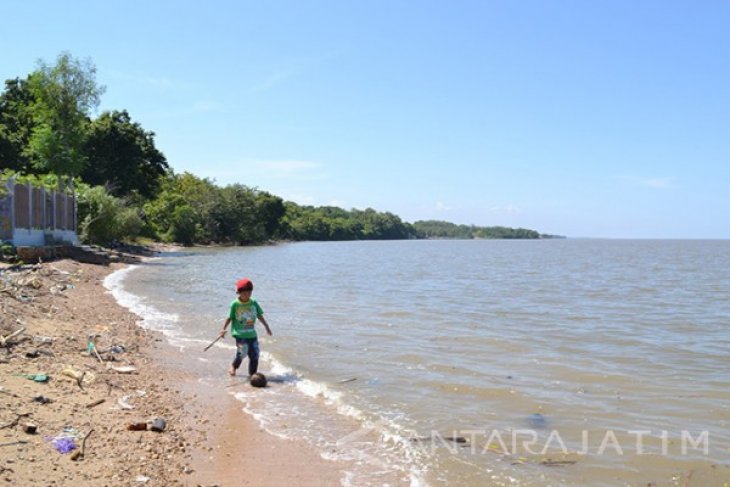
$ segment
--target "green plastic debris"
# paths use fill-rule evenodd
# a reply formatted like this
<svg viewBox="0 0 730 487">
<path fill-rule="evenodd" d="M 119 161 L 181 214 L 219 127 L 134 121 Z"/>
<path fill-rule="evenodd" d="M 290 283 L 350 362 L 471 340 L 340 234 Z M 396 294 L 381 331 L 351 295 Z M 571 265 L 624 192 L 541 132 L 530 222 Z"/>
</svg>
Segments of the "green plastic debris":
<svg viewBox="0 0 730 487">
<path fill-rule="evenodd" d="M 43 383 L 47 382 L 49 380 L 49 376 L 45 374 L 15 374 L 18 376 L 24 377 L 30 380 L 32 380 L 36 382 Z"/>
</svg>

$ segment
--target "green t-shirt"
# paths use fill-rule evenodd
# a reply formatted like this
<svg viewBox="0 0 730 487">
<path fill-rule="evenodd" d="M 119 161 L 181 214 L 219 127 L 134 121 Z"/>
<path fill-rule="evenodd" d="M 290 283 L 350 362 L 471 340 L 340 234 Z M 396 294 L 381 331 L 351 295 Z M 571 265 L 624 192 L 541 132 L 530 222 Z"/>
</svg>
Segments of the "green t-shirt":
<svg viewBox="0 0 730 487">
<path fill-rule="evenodd" d="M 263 315 L 263 311 L 255 299 L 250 298 L 248 302 L 244 303 L 236 299 L 231 303 L 230 308 L 229 317 L 232 323 L 231 333 L 234 338 L 256 338 L 257 334 L 254 325 L 257 317 Z"/>
</svg>

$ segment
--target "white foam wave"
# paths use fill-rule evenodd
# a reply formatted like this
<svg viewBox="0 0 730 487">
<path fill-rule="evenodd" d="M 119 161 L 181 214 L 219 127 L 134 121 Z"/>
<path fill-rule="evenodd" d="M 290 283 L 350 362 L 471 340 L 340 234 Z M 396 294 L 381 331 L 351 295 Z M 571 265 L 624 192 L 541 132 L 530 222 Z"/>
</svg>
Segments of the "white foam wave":
<svg viewBox="0 0 730 487">
<path fill-rule="evenodd" d="M 349 460 L 361 465 L 370 465 L 376 469 L 398 470 L 407 474 L 412 487 L 426 487 L 421 459 L 422 450 L 414 450 L 410 441 L 414 434 L 407 430 L 396 421 L 372 412 L 366 412 L 348 402 L 346 394 L 325 383 L 308 379 L 294 369 L 284 364 L 268 352 L 262 352 L 262 360 L 269 364 L 270 377 L 289 384 L 298 392 L 344 417 L 354 421 L 360 428 L 339 438 L 324 439 L 321 435 L 318 439 L 310 438 L 315 443 L 319 444 L 322 458 L 329 460 Z M 261 391 L 239 391 L 234 394 L 235 398 L 245 403 L 244 412 L 252 416 L 265 431 L 278 437 L 285 438 L 308 436 L 313 433 L 306 411 L 301 418 L 298 406 L 292 404 L 288 397 L 280 409 L 269 400 L 264 410 L 259 410 L 254 403 L 261 398 Z M 294 428 L 283 430 L 278 426 L 284 415 L 293 416 L 305 422 L 304 431 Z M 342 485 L 359 485 L 362 473 L 355 475 L 348 471 L 342 480 Z M 371 440 L 361 442 L 366 436 Z"/>
<path fill-rule="evenodd" d="M 166 313 L 161 311 L 154 306 L 148 303 L 146 299 L 126 291 L 124 287 L 123 282 L 130 273 L 139 267 L 138 265 L 130 265 L 130 266 L 111 273 L 103 280 L 103 285 L 114 297 L 118 303 L 140 317 L 141 319 L 136 323 L 140 326 L 144 328 L 161 332 L 169 339 L 179 339 L 179 328 L 176 324 L 180 318 L 177 314 Z"/>
</svg>

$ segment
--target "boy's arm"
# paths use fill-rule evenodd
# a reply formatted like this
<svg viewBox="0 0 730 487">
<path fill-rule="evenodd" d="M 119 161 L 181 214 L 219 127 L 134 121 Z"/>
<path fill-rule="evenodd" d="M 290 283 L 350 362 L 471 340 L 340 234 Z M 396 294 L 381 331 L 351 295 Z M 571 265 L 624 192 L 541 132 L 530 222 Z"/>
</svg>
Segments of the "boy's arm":
<svg viewBox="0 0 730 487">
<path fill-rule="evenodd" d="M 230 316 L 229 318 L 226 319 L 226 320 L 221 331 L 220 330 L 220 335 L 221 337 L 225 336 L 227 326 L 230 324 L 231 320 Z"/>
<path fill-rule="evenodd" d="M 272 337 L 272 333 L 268 324 L 266 320 L 263 315 L 258 315 L 258 318 L 262 323 L 264 325 L 268 335 Z"/>
</svg>

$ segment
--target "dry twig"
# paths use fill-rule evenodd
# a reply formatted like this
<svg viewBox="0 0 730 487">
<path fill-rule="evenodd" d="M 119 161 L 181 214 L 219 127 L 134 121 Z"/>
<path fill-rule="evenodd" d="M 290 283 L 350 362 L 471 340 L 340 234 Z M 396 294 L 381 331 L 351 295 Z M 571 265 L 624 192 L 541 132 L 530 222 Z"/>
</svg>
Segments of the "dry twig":
<svg viewBox="0 0 730 487">
<path fill-rule="evenodd" d="M 22 444 L 26 444 L 29 442 L 25 440 L 16 440 L 18 441 L 14 441 L 3 443 L 0 444 L 0 447 L 10 446 Z"/>
<path fill-rule="evenodd" d="M 86 408 L 90 408 L 89 409 L 99 405 L 105 402 L 105 398 L 101 398 L 86 405 Z"/>
<path fill-rule="evenodd" d="M 25 417 L 30 415 L 29 413 L 25 413 L 23 414 L 18 414 L 16 415 L 16 419 L 11 422 L 4 425 L 0 425 L 0 429 L 3 429 L 17 426 L 19 422 L 22 417 Z"/>
<path fill-rule="evenodd" d="M 4 347 L 7 345 L 7 341 L 19 335 L 25 331 L 25 327 L 21 327 L 21 328 L 15 331 L 9 335 L 5 337 L 0 337 L 0 346 Z"/>
<path fill-rule="evenodd" d="M 83 459 L 85 454 L 85 446 L 87 438 L 94 432 L 94 429 L 91 429 L 84 437 L 82 441 L 82 446 L 80 451 L 76 451 L 73 455 L 72 453 L 71 460 L 75 461 Z"/>
</svg>

